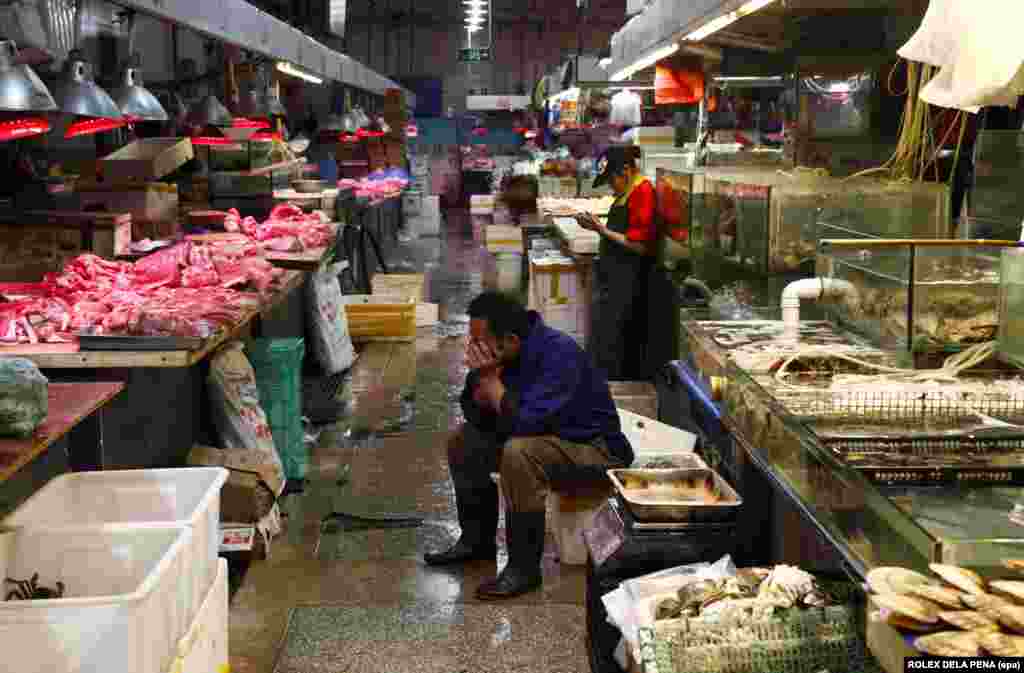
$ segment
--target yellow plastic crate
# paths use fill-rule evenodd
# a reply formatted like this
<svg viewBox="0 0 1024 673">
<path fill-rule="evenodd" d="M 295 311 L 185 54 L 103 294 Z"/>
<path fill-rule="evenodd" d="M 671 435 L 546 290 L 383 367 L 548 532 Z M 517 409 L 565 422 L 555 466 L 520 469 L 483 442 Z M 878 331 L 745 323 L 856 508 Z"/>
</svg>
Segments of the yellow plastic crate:
<svg viewBox="0 0 1024 673">
<path fill-rule="evenodd" d="M 416 336 L 417 312 L 417 303 L 409 298 L 396 295 L 345 295 L 343 299 L 345 316 L 352 341 L 357 342 L 384 341 L 412 342 Z"/>
</svg>

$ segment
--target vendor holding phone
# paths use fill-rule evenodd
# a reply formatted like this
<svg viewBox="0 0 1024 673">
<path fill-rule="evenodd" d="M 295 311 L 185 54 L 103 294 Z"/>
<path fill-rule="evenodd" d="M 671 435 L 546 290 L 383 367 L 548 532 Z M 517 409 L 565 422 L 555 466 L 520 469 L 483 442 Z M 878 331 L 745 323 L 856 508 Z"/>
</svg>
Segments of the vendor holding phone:
<svg viewBox="0 0 1024 673">
<path fill-rule="evenodd" d="M 601 234 L 599 257 L 596 264 L 594 305 L 588 348 L 597 367 L 602 370 L 610 381 L 648 380 L 652 374 L 647 369 L 649 280 L 654 264 L 655 220 L 655 190 L 650 181 L 642 175 L 637 165 L 641 153 L 639 148 L 632 146 L 612 146 L 599 161 L 599 173 L 594 182 L 595 189 L 607 182 L 617 198 L 610 210 L 606 224 L 590 214 L 578 216 L 579 225 Z"/>
</svg>

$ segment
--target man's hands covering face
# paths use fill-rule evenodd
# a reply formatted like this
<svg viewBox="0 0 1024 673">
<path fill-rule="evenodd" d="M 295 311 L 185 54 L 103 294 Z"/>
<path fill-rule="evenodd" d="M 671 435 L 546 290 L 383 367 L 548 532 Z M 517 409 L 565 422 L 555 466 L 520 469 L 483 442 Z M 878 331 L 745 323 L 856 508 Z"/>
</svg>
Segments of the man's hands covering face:
<svg viewBox="0 0 1024 673">
<path fill-rule="evenodd" d="M 472 370 L 476 370 L 480 372 L 482 376 L 492 375 L 498 372 L 501 364 L 498 355 L 489 345 L 482 341 L 470 338 L 467 343 L 466 357 L 465 360 L 468 367 Z"/>
</svg>

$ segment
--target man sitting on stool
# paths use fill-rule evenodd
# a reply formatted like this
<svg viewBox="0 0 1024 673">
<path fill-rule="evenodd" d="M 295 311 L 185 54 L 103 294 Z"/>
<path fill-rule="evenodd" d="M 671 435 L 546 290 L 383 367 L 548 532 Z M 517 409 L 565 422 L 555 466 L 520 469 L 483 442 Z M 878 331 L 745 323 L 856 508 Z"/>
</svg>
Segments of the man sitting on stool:
<svg viewBox="0 0 1024 673">
<path fill-rule="evenodd" d="M 551 472 L 576 470 L 603 478 L 605 468 L 630 465 L 634 453 L 623 433 L 607 381 L 571 336 L 546 326 L 537 312 L 527 311 L 517 300 L 499 293 L 484 292 L 469 305 L 470 329 L 466 358 L 470 370 L 460 402 L 467 422 L 448 439 L 448 462 L 455 489 L 461 537 L 448 551 L 424 556 L 428 564 L 437 565 L 496 559 L 495 537 L 499 510 L 497 488 L 489 475 L 499 472 L 507 506 L 506 524 L 509 560 L 501 574 L 480 586 L 476 596 L 484 601 L 516 596 L 541 586 L 541 563 L 545 533 L 545 506 Z"/>
</svg>

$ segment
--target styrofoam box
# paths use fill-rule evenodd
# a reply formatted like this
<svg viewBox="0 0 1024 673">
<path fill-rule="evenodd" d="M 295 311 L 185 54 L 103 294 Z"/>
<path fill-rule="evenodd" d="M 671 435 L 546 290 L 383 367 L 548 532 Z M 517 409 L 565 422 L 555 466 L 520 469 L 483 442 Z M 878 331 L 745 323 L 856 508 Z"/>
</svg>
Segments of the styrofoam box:
<svg viewBox="0 0 1024 673">
<path fill-rule="evenodd" d="M 228 568 L 226 559 L 219 559 L 218 564 L 218 574 L 203 603 L 197 616 L 185 635 L 178 643 L 177 656 L 167 673 L 218 673 L 229 670 L 228 625 L 229 597 Z"/>
<path fill-rule="evenodd" d="M 185 558 L 191 585 L 185 620 L 193 618 L 216 575 L 219 546 L 220 492 L 229 474 L 224 468 L 180 468 L 168 469 L 82 472 L 66 474 L 51 480 L 4 520 L 3 525 L 52 530 L 65 530 L 114 524 L 132 526 L 191 526 L 194 530 Z"/>
<path fill-rule="evenodd" d="M 142 528 L 111 525 L 101 529 L 55 531 L 21 528 L 0 532 L 0 571 L 3 577 L 27 579 L 38 572 L 40 585 L 54 587 L 58 580 L 66 586 L 63 599 L 0 602 L 0 649 L 3 653 L 3 669 L 23 673 L 135 673 L 166 670 L 176 655 L 178 641 L 189 623 L 183 616 L 186 610 L 189 572 L 185 553 L 194 532 L 190 527 Z"/>
<path fill-rule="evenodd" d="M 522 281 L 522 255 L 513 253 L 499 253 L 495 255 L 495 262 L 497 274 L 496 282 L 498 291 L 511 292 L 520 292 Z"/>
<path fill-rule="evenodd" d="M 420 237 L 425 237 L 438 236 L 440 232 L 440 225 L 441 219 L 439 214 L 422 214 L 410 217 L 407 221 L 410 232 L 414 233 Z"/>
<path fill-rule="evenodd" d="M 694 452 L 697 437 L 691 433 L 626 410 L 618 408 L 622 431 L 630 442 L 635 454 L 634 464 L 656 460 L 664 460 L 671 461 L 678 458 L 687 465 L 693 464 L 694 459 L 700 460 Z"/>
</svg>

